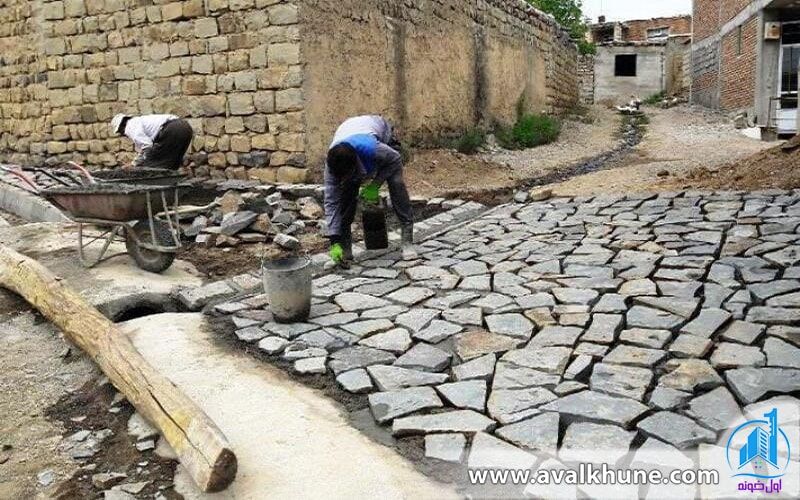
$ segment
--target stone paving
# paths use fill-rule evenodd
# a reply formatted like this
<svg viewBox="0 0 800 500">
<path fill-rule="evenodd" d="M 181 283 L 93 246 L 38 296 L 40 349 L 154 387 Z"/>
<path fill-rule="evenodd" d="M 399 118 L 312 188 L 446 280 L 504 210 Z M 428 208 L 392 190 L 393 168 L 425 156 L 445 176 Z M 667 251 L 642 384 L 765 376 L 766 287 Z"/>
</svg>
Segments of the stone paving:
<svg viewBox="0 0 800 500">
<path fill-rule="evenodd" d="M 351 270 L 315 278 L 312 314 L 307 323 L 283 325 L 272 322 L 263 296 L 219 304 L 215 313 L 232 314 L 238 338 L 292 364 L 298 374 L 329 373 L 344 390 L 366 395 L 373 418 L 396 436 L 424 435 L 427 457 L 477 466 L 498 466 L 493 457 L 530 468 L 543 455 L 549 467 L 581 458 L 580 450 L 667 447 L 674 452 L 716 442 L 724 430 L 759 402 L 783 395 L 796 398 L 800 392 L 800 191 L 769 191 L 749 193 L 673 193 L 636 197 L 557 198 L 541 202 L 500 206 L 419 244 L 420 259 L 405 263 L 395 252 L 363 260 Z"/>
</svg>

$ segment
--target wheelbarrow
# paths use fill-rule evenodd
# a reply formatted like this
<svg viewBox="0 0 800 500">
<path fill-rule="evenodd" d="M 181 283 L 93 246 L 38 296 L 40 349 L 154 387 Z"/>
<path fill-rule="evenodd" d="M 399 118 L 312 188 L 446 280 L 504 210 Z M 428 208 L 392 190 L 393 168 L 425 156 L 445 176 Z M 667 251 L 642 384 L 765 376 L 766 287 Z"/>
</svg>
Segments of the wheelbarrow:
<svg viewBox="0 0 800 500">
<path fill-rule="evenodd" d="M 179 204 L 178 185 L 157 185 L 129 184 L 118 182 L 96 182 L 92 175 L 84 171 L 87 184 L 65 185 L 41 190 L 24 172 L 6 170 L 19 177 L 34 191 L 46 198 L 63 211 L 78 225 L 78 255 L 83 266 L 90 268 L 104 261 L 120 255 L 129 254 L 140 268 L 150 272 L 159 273 L 169 268 L 175 259 L 175 254 L 181 247 L 177 208 Z M 126 252 L 108 255 L 108 249 L 113 241 L 125 241 Z M 95 226 L 101 230 L 101 235 L 85 238 L 84 225 Z M 96 244 L 102 244 L 100 250 L 90 257 L 87 248 Z"/>
</svg>

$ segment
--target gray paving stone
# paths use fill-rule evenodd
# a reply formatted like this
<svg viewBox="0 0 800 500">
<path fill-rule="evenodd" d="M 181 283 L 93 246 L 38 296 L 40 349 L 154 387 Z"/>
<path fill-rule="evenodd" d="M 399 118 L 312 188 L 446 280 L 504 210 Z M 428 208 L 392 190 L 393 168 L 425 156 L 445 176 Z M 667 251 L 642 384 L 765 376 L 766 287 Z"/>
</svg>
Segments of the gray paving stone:
<svg viewBox="0 0 800 500">
<path fill-rule="evenodd" d="M 651 329 L 672 329 L 684 322 L 684 318 L 661 310 L 640 306 L 633 306 L 628 312 L 626 317 L 628 327 L 637 327 Z"/>
<path fill-rule="evenodd" d="M 454 342 L 455 352 L 462 361 L 466 361 L 483 356 L 489 353 L 500 353 L 515 349 L 521 345 L 524 341 L 510 337 L 494 334 L 481 330 L 477 330 L 455 335 Z"/>
<path fill-rule="evenodd" d="M 619 340 L 631 344 L 638 346 L 658 349 L 663 348 L 666 343 L 671 339 L 672 333 L 667 330 L 656 330 L 637 328 L 624 330 L 620 333 Z"/>
<path fill-rule="evenodd" d="M 404 416 L 418 411 L 441 407 L 444 405 L 434 390 L 429 387 L 415 387 L 396 391 L 372 393 L 368 396 L 370 409 L 376 421 L 383 424 L 391 421 L 396 418 Z"/>
<path fill-rule="evenodd" d="M 537 457 L 491 435 L 482 432 L 475 434 L 469 454 L 467 464 L 470 469 L 494 469 L 527 470 L 532 468 L 537 463 Z"/>
<path fill-rule="evenodd" d="M 500 358 L 502 361 L 516 365 L 551 374 L 562 375 L 569 361 L 571 349 L 564 347 L 547 347 L 539 348 L 521 349 L 508 352 Z"/>
<path fill-rule="evenodd" d="M 529 345 L 532 347 L 573 346 L 583 332 L 582 328 L 575 327 L 555 326 L 547 326 L 537 333 L 532 339 Z"/>
<path fill-rule="evenodd" d="M 450 273 L 444 269 L 436 267 L 423 265 L 421 266 L 416 266 L 406 269 L 405 273 L 411 280 L 416 282 L 446 277 L 450 275 Z"/>
<path fill-rule="evenodd" d="M 414 308 L 407 312 L 399 315 L 394 320 L 397 325 L 405 327 L 414 332 L 419 331 L 431 322 L 435 318 L 439 316 L 440 311 L 434 309 Z"/>
<path fill-rule="evenodd" d="M 496 293 L 491 293 L 480 299 L 472 302 L 472 305 L 481 308 L 486 313 L 490 314 L 508 305 L 513 303 L 513 300 L 508 296 Z"/>
<path fill-rule="evenodd" d="M 432 373 L 386 365 L 372 365 L 366 369 L 380 391 L 393 391 L 410 387 L 429 386 L 443 383 L 448 380 L 448 375 L 439 373 Z"/>
<path fill-rule="evenodd" d="M 435 319 L 426 327 L 418 332 L 413 333 L 413 337 L 416 339 L 435 344 L 441 342 L 450 337 L 463 330 L 463 326 L 441 320 L 437 320 Z"/>
<path fill-rule="evenodd" d="M 338 326 L 358 320 L 358 313 L 335 313 L 335 314 L 313 318 L 309 320 L 312 323 L 322 326 Z"/>
<path fill-rule="evenodd" d="M 410 306 L 419 303 L 435 295 L 434 291 L 428 288 L 410 286 L 398 290 L 389 294 L 384 298 Z"/>
<path fill-rule="evenodd" d="M 707 361 L 698 359 L 687 359 L 685 360 L 674 360 L 667 363 L 666 368 L 668 372 L 660 378 L 659 383 L 670 388 L 692 393 L 699 390 L 710 389 L 724 384 L 722 379 Z"/>
<path fill-rule="evenodd" d="M 682 406 L 691 399 L 692 394 L 667 387 L 661 386 L 659 385 L 654 389 L 649 398 L 648 401 L 650 405 L 658 409 L 669 410 Z"/>
<path fill-rule="evenodd" d="M 571 304 L 582 304 L 586 305 L 590 304 L 599 297 L 599 293 L 595 290 L 587 289 L 559 288 L 553 288 L 551 291 L 555 297 L 560 303 Z"/>
<path fill-rule="evenodd" d="M 776 280 L 764 283 L 752 284 L 747 287 L 750 292 L 756 297 L 761 300 L 766 300 L 776 296 L 781 295 L 798 290 L 800 290 L 800 281 L 796 280 Z"/>
<path fill-rule="evenodd" d="M 584 422 L 576 422 L 569 425 L 566 431 L 559 453 L 559 458 L 564 462 L 598 463 L 615 464 L 629 452 L 631 443 L 636 435 L 636 432 L 627 431 L 615 425 L 599 424 Z"/>
<path fill-rule="evenodd" d="M 326 357 L 311 357 L 309 358 L 299 359 L 294 362 L 293 369 L 296 373 L 303 374 L 322 374 L 326 373 Z"/>
<path fill-rule="evenodd" d="M 349 344 L 342 339 L 330 334 L 327 330 L 321 329 L 303 334 L 296 338 L 296 342 L 304 344 L 310 347 L 316 347 L 328 350 L 333 350 L 341 348 Z"/>
<path fill-rule="evenodd" d="M 460 275 L 458 276 L 466 277 L 478 275 L 486 275 L 489 271 L 488 266 L 484 262 L 473 260 L 467 260 L 453 266 L 451 269 L 454 273 Z"/>
<path fill-rule="evenodd" d="M 532 387 L 512 390 L 508 389 L 499 389 L 493 387 L 487 404 L 487 408 L 490 416 L 502 424 L 510 424 L 524 419 L 540 412 L 537 408 L 556 399 L 555 395 L 547 389 L 540 387 Z"/>
<path fill-rule="evenodd" d="M 628 365 L 646 367 L 653 367 L 666 357 L 666 352 L 662 350 L 637 347 L 625 345 L 618 345 L 603 359 L 604 363 Z"/>
<path fill-rule="evenodd" d="M 733 341 L 749 345 L 756 341 L 756 339 L 762 335 L 767 328 L 763 325 L 747 322 L 745 321 L 735 320 L 722 331 L 720 335 L 720 339 Z"/>
<path fill-rule="evenodd" d="M 746 366 L 765 366 L 765 356 L 758 347 L 750 346 L 745 346 L 733 343 L 719 343 L 716 347 L 710 358 L 710 362 L 715 368 L 720 369 L 734 368 Z"/>
<path fill-rule="evenodd" d="M 429 299 L 425 302 L 425 306 L 429 308 L 444 310 L 457 308 L 462 305 L 467 303 L 480 297 L 480 295 L 474 292 L 451 292 L 442 296 Z"/>
<path fill-rule="evenodd" d="M 794 368 L 800 368 L 800 349 L 778 338 L 769 336 L 764 343 L 763 350 L 766 355 L 767 361 L 767 366 Z"/>
<path fill-rule="evenodd" d="M 178 294 L 179 301 L 188 309 L 192 311 L 199 310 L 213 301 L 232 295 L 236 292 L 226 281 L 218 281 L 198 288 L 194 288 L 183 290 Z"/>
<path fill-rule="evenodd" d="M 263 328 L 273 334 L 290 340 L 313 330 L 319 329 L 318 325 L 303 323 L 284 324 L 274 323 L 266 323 Z"/>
<path fill-rule="evenodd" d="M 578 392 L 585 390 L 588 386 L 584 383 L 576 381 L 564 381 L 556 386 L 553 391 L 557 396 L 562 397 L 566 395 Z"/>
<path fill-rule="evenodd" d="M 634 299 L 634 303 L 643 305 L 671 313 L 684 318 L 690 318 L 697 310 L 700 304 L 699 299 L 691 299 L 671 297 L 638 297 Z"/>
<path fill-rule="evenodd" d="M 750 322 L 767 324 L 768 325 L 794 325 L 797 321 L 797 309 L 788 308 L 766 307 L 754 307 L 749 310 L 746 320 Z"/>
<path fill-rule="evenodd" d="M 766 305 L 770 307 L 779 307 L 800 308 L 800 292 L 792 293 L 771 298 L 766 301 Z"/>
<path fill-rule="evenodd" d="M 619 365 L 614 365 L 603 363 L 599 363 L 594 365 L 590 381 L 590 387 L 594 391 L 627 397 L 638 400 L 643 400 L 648 387 L 653 379 L 653 374 L 650 370 L 643 368 Z"/>
<path fill-rule="evenodd" d="M 289 341 L 281 337 L 275 336 L 270 336 L 261 339 L 258 343 L 258 348 L 263 351 L 270 355 L 280 354 L 283 350 L 289 343 Z"/>
<path fill-rule="evenodd" d="M 425 457 L 455 463 L 460 462 L 464 454 L 466 443 L 466 437 L 462 434 L 454 433 L 448 434 L 431 434 L 425 436 Z"/>
<path fill-rule="evenodd" d="M 387 319 L 371 319 L 347 324 L 343 325 L 344 330 L 345 330 L 360 338 L 363 338 L 379 332 L 383 332 L 394 328 L 395 326 L 393 322 Z"/>
<path fill-rule="evenodd" d="M 551 455 L 556 455 L 559 433 L 559 417 L 557 413 L 544 413 L 516 423 L 500 427 L 495 431 L 496 435 L 521 448 L 538 453 L 545 453 Z"/>
<path fill-rule="evenodd" d="M 336 378 L 337 383 L 346 391 L 356 394 L 371 392 L 373 388 L 372 382 L 365 369 L 361 368 L 341 373 Z"/>
<path fill-rule="evenodd" d="M 666 296 L 677 297 L 684 299 L 688 297 L 694 297 L 702 285 L 702 283 L 695 281 L 685 282 L 663 281 L 657 281 L 657 286 L 659 289 L 660 293 Z"/>
<path fill-rule="evenodd" d="M 767 331 L 768 335 L 780 338 L 796 346 L 800 346 L 800 327 L 795 327 L 779 325 L 770 327 Z"/>
<path fill-rule="evenodd" d="M 491 276 L 487 274 L 488 275 L 469 276 L 462 279 L 457 288 L 464 290 L 487 291 L 491 291 Z"/>
<path fill-rule="evenodd" d="M 350 292 L 345 292 L 335 296 L 334 301 L 346 312 L 361 311 L 378 308 L 390 305 L 388 301 L 368 295 Z"/>
<path fill-rule="evenodd" d="M 709 352 L 712 346 L 712 341 L 707 338 L 697 336 L 688 334 L 680 334 L 672 343 L 669 347 L 669 351 L 673 356 L 681 358 L 702 358 Z"/>
<path fill-rule="evenodd" d="M 624 296 L 653 296 L 657 294 L 656 284 L 649 279 L 638 279 L 627 281 L 620 286 L 619 293 Z"/>
<path fill-rule="evenodd" d="M 470 380 L 438 385 L 436 389 L 444 400 L 456 408 L 469 409 L 484 412 L 486 408 L 487 384 L 486 380 Z"/>
<path fill-rule="evenodd" d="M 437 372 L 444 370 L 449 366 L 452 355 L 443 350 L 425 343 L 418 343 L 394 362 L 395 366 L 426 371 Z"/>
<path fill-rule="evenodd" d="M 300 343 L 292 343 L 284 349 L 281 358 L 288 361 L 294 361 L 299 359 L 327 357 L 328 353 L 327 350 L 317 347 L 310 347 Z"/>
<path fill-rule="evenodd" d="M 618 314 L 609 314 L 600 313 L 592 315 L 592 320 L 587 332 L 581 337 L 581 341 L 605 344 L 609 344 L 614 341 L 623 324 L 623 316 Z"/>
<path fill-rule="evenodd" d="M 465 362 L 452 368 L 453 378 L 458 381 L 481 379 L 482 380 L 488 380 L 492 377 L 495 368 L 496 358 L 496 354 L 490 354 Z"/>
<path fill-rule="evenodd" d="M 373 335 L 358 342 L 361 345 L 390 352 L 398 355 L 407 351 L 412 345 L 411 337 L 408 331 L 402 328 L 396 328 L 386 332 Z"/>
<path fill-rule="evenodd" d="M 529 339 L 534 329 L 534 325 L 525 316 L 515 313 L 513 314 L 495 314 L 486 317 L 486 323 L 489 330 L 493 333 L 518 338 L 525 340 Z"/>
<path fill-rule="evenodd" d="M 681 332 L 705 338 L 710 338 L 730 319 L 731 315 L 728 311 L 717 309 L 703 309 L 697 317 L 682 327 Z"/>
<path fill-rule="evenodd" d="M 669 411 L 661 411 L 643 420 L 637 424 L 638 428 L 647 435 L 652 436 L 668 443 L 679 449 L 686 449 L 702 443 L 713 443 L 716 439 L 715 433 L 697 424 L 687 417 Z"/>
<path fill-rule="evenodd" d="M 360 293 L 372 296 L 383 296 L 398 289 L 408 285 L 409 281 L 404 280 L 388 279 L 374 283 L 363 285 L 355 288 L 352 292 Z"/>
<path fill-rule="evenodd" d="M 585 327 L 589 323 L 591 319 L 591 315 L 587 312 L 588 313 L 560 313 L 558 319 L 559 324 L 562 326 L 570 326 Z"/>
<path fill-rule="evenodd" d="M 240 329 L 235 331 L 235 334 L 239 340 L 246 342 L 253 342 L 258 341 L 265 337 L 270 333 L 257 326 L 252 326 L 246 328 Z"/>
<path fill-rule="evenodd" d="M 462 433 L 473 433 L 493 430 L 497 424 L 491 419 L 480 413 L 470 410 L 456 410 L 454 411 L 425 415 L 406 417 L 395 419 L 392 425 L 392 433 L 396 436 L 404 436 L 422 434 L 455 432 Z"/>
<path fill-rule="evenodd" d="M 555 306 L 555 299 L 551 294 L 544 292 L 525 295 L 514 298 L 517 304 L 524 309 L 529 309 L 543 307 L 550 307 Z"/>
<path fill-rule="evenodd" d="M 608 422 L 626 427 L 633 421 L 648 410 L 646 406 L 632 399 L 612 396 L 592 391 L 584 391 L 565 396 L 545 405 L 541 409 L 545 411 L 552 411 L 572 416 L 600 422 Z"/>
<path fill-rule="evenodd" d="M 626 299 L 622 295 L 616 294 L 604 294 L 591 311 L 595 313 L 623 313 L 627 311 Z"/>
<path fill-rule="evenodd" d="M 719 387 L 711 391 L 690 401 L 687 415 L 699 422 L 701 424 L 717 432 L 727 429 L 738 424 L 737 420 L 743 417 L 742 413 L 738 405 L 733 396 L 725 387 Z"/>
<path fill-rule="evenodd" d="M 396 358 L 393 354 L 380 350 L 362 346 L 347 347 L 330 355 L 329 368 L 337 375 L 343 372 L 352 370 L 358 368 L 364 368 L 376 364 L 390 364 L 395 362 Z"/>
<path fill-rule="evenodd" d="M 564 374 L 564 378 L 571 380 L 577 379 L 582 380 L 586 379 L 591 372 L 593 361 L 593 359 L 590 355 L 582 354 L 577 356 L 573 362 L 569 365 Z"/>
<path fill-rule="evenodd" d="M 481 309 L 477 307 L 465 307 L 467 308 L 449 309 L 443 310 L 442 315 L 445 320 L 457 324 L 467 326 L 481 326 L 483 323 L 483 313 Z"/>
</svg>

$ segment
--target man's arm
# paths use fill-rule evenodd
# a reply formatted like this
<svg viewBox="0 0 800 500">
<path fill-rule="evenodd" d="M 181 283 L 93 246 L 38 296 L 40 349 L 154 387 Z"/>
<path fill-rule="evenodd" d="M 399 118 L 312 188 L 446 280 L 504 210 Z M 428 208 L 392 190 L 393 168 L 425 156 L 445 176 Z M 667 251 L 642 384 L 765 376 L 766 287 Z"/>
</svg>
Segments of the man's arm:
<svg viewBox="0 0 800 500">
<path fill-rule="evenodd" d="M 143 126 L 141 119 L 134 117 L 129 120 L 125 128 L 125 135 L 133 141 L 136 150 L 141 152 L 153 146 L 153 139 L 148 135 Z"/>
</svg>

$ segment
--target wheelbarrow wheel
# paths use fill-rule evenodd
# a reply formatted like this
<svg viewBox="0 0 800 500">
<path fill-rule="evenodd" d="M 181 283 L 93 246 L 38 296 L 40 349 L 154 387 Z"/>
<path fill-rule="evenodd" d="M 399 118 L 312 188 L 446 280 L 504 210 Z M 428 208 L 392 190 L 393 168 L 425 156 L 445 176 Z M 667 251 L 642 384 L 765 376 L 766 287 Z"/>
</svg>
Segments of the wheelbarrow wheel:
<svg viewBox="0 0 800 500">
<path fill-rule="evenodd" d="M 171 252 L 161 252 L 140 247 L 136 241 L 151 242 L 151 234 L 149 222 L 144 219 L 135 223 L 133 227 L 128 227 L 126 235 L 126 247 L 129 254 L 141 269 L 154 273 L 161 273 L 172 265 L 175 258 L 175 253 Z M 174 242 L 168 225 L 162 221 L 154 220 L 154 231 L 156 239 L 156 244 L 163 246 L 174 246 Z M 132 237 L 134 233 L 136 238 Z"/>
</svg>

